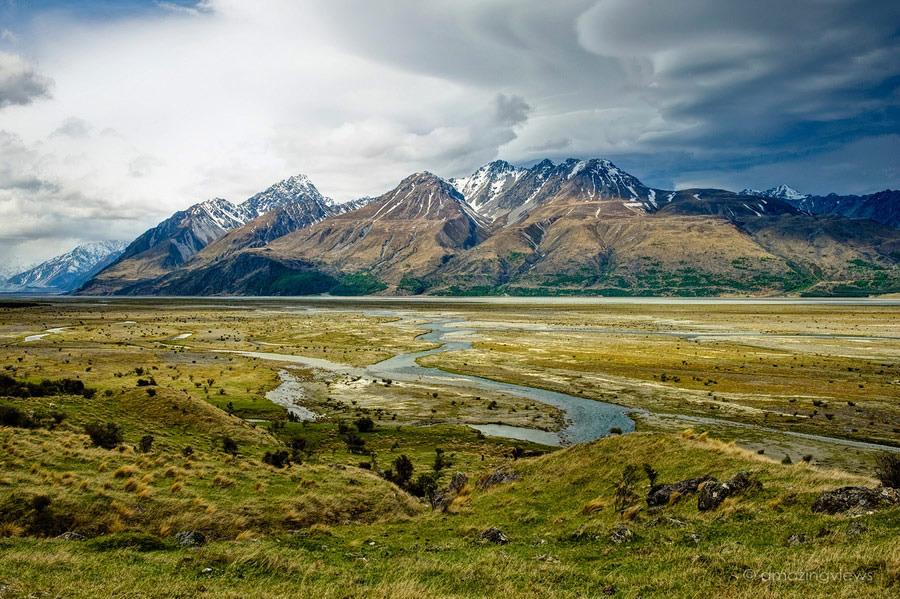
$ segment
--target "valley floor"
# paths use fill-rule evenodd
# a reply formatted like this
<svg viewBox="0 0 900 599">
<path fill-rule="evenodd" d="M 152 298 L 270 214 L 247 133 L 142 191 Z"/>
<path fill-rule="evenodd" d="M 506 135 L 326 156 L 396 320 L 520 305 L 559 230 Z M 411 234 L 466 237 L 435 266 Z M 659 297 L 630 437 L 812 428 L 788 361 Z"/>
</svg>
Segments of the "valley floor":
<svg viewBox="0 0 900 599">
<path fill-rule="evenodd" d="M 874 486 L 874 456 L 900 445 L 900 301 L 864 302 L 594 301 L 417 301 L 310 299 L 57 299 L 0 307 L 0 372 L 10 396 L 0 398 L 0 597 L 261 597 L 582 596 L 884 597 L 900 590 L 900 507 L 838 516 L 811 513 L 810 506 L 820 492 L 847 485 Z M 453 350 L 417 358 L 421 366 L 627 407 L 637 431 L 565 448 L 481 434 L 473 425 L 538 430 L 535 439 L 549 438 L 571 426 L 572 413 L 514 392 L 412 365 L 389 377 L 376 364 L 391 357 L 436 349 L 441 344 L 421 335 L 436 321 L 447 323 Z M 699 511 L 695 494 L 653 509 L 644 501 L 653 480 L 668 483 L 705 475 L 724 480 L 748 470 L 756 484 L 709 511 Z M 115 424 L 123 438 L 110 449 L 95 446 L 84 432 L 90 423 Z M 202 533 L 208 543 L 182 548 L 174 536 L 185 529 Z M 81 381 L 89 391 L 73 386 L 22 389 L 43 379 Z M 458 483 L 441 510 L 431 508 L 455 477 Z M 256 358 L 250 353 L 301 356 L 305 362 Z M 402 455 L 413 468 L 404 478 Z M 485 532 L 496 526 L 504 539 Z"/>
</svg>

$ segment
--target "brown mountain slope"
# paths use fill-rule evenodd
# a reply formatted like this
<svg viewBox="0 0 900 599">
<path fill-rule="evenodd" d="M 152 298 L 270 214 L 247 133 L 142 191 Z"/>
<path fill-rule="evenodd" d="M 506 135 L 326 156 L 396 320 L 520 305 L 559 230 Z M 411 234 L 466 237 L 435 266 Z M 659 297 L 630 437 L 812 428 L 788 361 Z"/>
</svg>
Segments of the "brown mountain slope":
<svg viewBox="0 0 900 599">
<path fill-rule="evenodd" d="M 407 178 L 394 189 L 360 209 L 336 216 L 306 229 L 292 233 L 274 241 L 257 253 L 285 263 L 298 260 L 314 263 L 328 273 L 370 271 L 385 282 L 396 283 L 406 274 L 417 276 L 429 274 L 455 255 L 481 242 L 486 236 L 485 223 L 466 204 L 461 195 L 448 183 L 429 173 L 418 173 Z"/>
</svg>

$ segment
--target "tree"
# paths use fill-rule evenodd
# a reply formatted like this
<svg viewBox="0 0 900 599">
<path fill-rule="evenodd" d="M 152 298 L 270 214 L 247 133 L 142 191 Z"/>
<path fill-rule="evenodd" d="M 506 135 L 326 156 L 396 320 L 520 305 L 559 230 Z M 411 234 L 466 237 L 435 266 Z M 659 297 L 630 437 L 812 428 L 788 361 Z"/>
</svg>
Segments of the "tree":
<svg viewBox="0 0 900 599">
<path fill-rule="evenodd" d="M 410 459 L 404 454 L 394 460 L 393 467 L 393 482 L 401 486 L 407 484 L 413 473 L 414 467 Z"/>
</svg>

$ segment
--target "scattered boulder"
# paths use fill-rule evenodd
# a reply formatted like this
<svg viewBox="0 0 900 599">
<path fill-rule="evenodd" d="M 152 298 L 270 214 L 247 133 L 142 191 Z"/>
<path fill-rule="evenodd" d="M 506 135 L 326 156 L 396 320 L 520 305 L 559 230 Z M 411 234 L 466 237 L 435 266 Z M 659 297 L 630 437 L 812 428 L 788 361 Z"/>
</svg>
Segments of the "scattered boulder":
<svg viewBox="0 0 900 599">
<path fill-rule="evenodd" d="M 479 486 L 482 490 L 487 489 L 498 484 L 510 483 L 519 480 L 522 476 L 517 472 L 513 471 L 509 467 L 504 465 L 497 468 L 489 474 L 481 481 Z"/>
<path fill-rule="evenodd" d="M 788 537 L 787 542 L 787 546 L 797 546 L 808 542 L 808 537 L 804 534 L 793 534 Z"/>
<path fill-rule="evenodd" d="M 662 484 L 653 486 L 650 490 L 647 497 L 647 502 L 648 506 L 664 506 L 669 504 L 675 494 L 681 496 L 697 492 L 699 485 L 711 478 L 707 476 L 687 479 L 671 484 Z"/>
<path fill-rule="evenodd" d="M 508 537 L 496 527 L 491 527 L 483 532 L 480 536 L 480 540 L 487 542 L 498 544 L 505 544 L 509 542 Z"/>
<path fill-rule="evenodd" d="M 689 532 L 684 535 L 684 539 L 687 543 L 695 545 L 699 545 L 702 541 L 702 536 L 695 532 Z"/>
<path fill-rule="evenodd" d="M 175 538 L 176 541 L 180 547 L 201 546 L 206 543 L 206 538 L 202 533 L 190 530 L 186 530 L 176 533 Z"/>
<path fill-rule="evenodd" d="M 629 542 L 634 539 L 634 533 L 630 528 L 623 526 L 616 526 L 612 531 L 610 535 L 610 541 L 616 544 L 621 544 Z"/>
<path fill-rule="evenodd" d="M 86 537 L 78 532 L 69 531 L 61 534 L 55 537 L 57 540 L 72 541 L 82 541 L 86 539 Z"/>
<path fill-rule="evenodd" d="M 432 507 L 437 510 L 446 511 L 449 507 L 453 500 L 466 485 L 468 482 L 468 478 L 464 473 L 457 472 L 451 480 L 447 488 L 435 495 L 432 501 Z"/>
<path fill-rule="evenodd" d="M 850 525 L 847 530 L 847 536 L 858 536 L 863 534 L 867 531 L 867 527 L 862 523 L 858 521 L 853 521 Z"/>
<path fill-rule="evenodd" d="M 728 497 L 749 488 L 753 483 L 750 473 L 745 471 L 741 471 L 724 483 L 720 482 L 715 479 L 710 479 L 703 484 L 699 489 L 698 502 L 698 509 L 701 511 L 708 511 L 716 508 Z"/>
<path fill-rule="evenodd" d="M 847 512 L 853 510 L 869 511 L 892 505 L 900 505 L 900 490 L 886 487 L 871 488 L 847 486 L 824 492 L 817 497 L 811 508 L 813 512 L 832 514 Z"/>
</svg>

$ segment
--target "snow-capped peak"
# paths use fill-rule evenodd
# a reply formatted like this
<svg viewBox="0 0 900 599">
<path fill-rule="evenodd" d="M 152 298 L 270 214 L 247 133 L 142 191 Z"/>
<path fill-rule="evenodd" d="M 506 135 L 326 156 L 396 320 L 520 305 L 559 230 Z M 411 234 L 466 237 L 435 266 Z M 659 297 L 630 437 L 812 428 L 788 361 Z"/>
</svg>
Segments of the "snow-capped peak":
<svg viewBox="0 0 900 599">
<path fill-rule="evenodd" d="M 741 195 L 751 195 L 786 200 L 802 200 L 810 197 L 806 194 L 802 194 L 788 185 L 782 184 L 764 191 L 747 188 L 740 191 Z"/>
<path fill-rule="evenodd" d="M 239 207 L 244 213 L 245 220 L 249 221 L 277 207 L 296 202 L 307 201 L 323 206 L 334 206 L 333 201 L 321 194 L 306 175 L 298 174 L 281 181 L 271 186 L 266 190 L 255 195 L 241 203 Z"/>
<path fill-rule="evenodd" d="M 52 258 L 26 271 L 12 277 L 6 282 L 9 288 L 31 289 L 47 289 L 57 291 L 68 291 L 80 284 L 89 276 L 118 257 L 127 246 L 127 242 L 115 240 L 93 242 L 80 245 L 71 251 Z"/>
<path fill-rule="evenodd" d="M 528 171 L 522 168 L 516 167 L 505 161 L 497 160 L 482 166 L 471 175 L 466 177 L 450 179 L 449 182 L 466 200 L 477 212 L 482 213 L 489 217 L 493 216 L 489 208 L 485 211 L 486 207 L 493 205 L 495 199 L 508 190 Z"/>
</svg>

